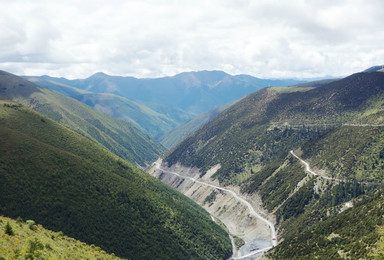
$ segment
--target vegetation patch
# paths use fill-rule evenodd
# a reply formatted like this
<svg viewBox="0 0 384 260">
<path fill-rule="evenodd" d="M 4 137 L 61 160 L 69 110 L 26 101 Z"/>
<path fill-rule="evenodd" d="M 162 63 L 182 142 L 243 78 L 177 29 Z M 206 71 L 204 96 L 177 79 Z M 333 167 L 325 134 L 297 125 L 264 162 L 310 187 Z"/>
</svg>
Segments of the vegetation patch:
<svg viewBox="0 0 384 260">
<path fill-rule="evenodd" d="M 109 254 L 97 247 L 88 245 L 82 242 L 66 236 L 62 236 L 58 233 L 44 228 L 40 225 L 36 225 L 35 231 L 30 229 L 29 224 L 11 219 L 0 215 L 0 229 L 6 229 L 10 225 L 14 231 L 12 235 L 0 233 L 0 259 L 121 259 L 117 257 Z"/>
</svg>

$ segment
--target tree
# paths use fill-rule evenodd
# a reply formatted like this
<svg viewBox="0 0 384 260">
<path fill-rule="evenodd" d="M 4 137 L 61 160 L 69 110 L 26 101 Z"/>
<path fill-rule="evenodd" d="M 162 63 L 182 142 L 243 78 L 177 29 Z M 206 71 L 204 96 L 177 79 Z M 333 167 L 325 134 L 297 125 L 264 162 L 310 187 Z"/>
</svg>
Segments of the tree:
<svg viewBox="0 0 384 260">
<path fill-rule="evenodd" d="M 14 235 L 14 232 L 10 224 L 9 223 L 8 221 L 7 224 L 5 226 L 5 234 L 12 236 Z"/>
</svg>

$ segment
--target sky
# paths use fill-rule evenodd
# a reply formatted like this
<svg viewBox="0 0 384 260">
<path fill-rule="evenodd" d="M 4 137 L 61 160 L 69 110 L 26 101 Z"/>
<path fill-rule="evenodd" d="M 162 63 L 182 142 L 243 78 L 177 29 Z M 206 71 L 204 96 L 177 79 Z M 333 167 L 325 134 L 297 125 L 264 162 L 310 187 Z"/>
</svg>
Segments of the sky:
<svg viewBox="0 0 384 260">
<path fill-rule="evenodd" d="M 194 0 L 103 0 L 0 0 L 0 69 L 19 75 L 46 75 L 70 78 L 85 78 L 99 71 L 112 75 L 132 76 L 141 78 L 169 76 L 186 71 L 213 70 L 222 70 L 233 75 L 247 74 L 262 78 L 309 78 L 335 76 L 345 76 L 372 66 L 384 64 L 384 0 L 307 0 L 212 0 L 208 1 Z"/>
</svg>

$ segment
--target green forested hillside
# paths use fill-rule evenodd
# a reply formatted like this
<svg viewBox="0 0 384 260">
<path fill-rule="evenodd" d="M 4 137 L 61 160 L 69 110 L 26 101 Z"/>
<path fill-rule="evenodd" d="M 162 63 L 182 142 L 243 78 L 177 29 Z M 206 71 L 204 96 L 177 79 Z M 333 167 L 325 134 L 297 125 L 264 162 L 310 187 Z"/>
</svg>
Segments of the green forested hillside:
<svg viewBox="0 0 384 260">
<path fill-rule="evenodd" d="M 268 256 L 279 259 L 334 259 L 348 256 L 353 259 L 366 258 L 383 253 L 381 221 L 373 211 L 381 207 L 381 200 L 374 197 L 374 192 L 381 190 L 384 162 L 383 124 L 384 116 L 384 72 L 366 72 L 352 75 L 346 78 L 315 87 L 269 88 L 261 90 L 246 97 L 214 118 L 199 130 L 187 138 L 168 153 L 164 160 L 170 165 L 179 162 L 187 166 L 201 167 L 203 175 L 210 167 L 220 163 L 221 167 L 213 177 L 218 179 L 222 184 L 240 184 L 244 193 L 259 193 L 265 208 L 276 216 L 277 226 L 281 243 Z M 305 159 L 319 175 L 308 173 L 301 162 L 290 154 L 290 149 Z M 367 219 L 369 223 L 366 230 L 358 232 L 364 223 L 364 210 L 368 210 Z M 339 230 L 332 222 L 338 222 Z M 343 210 L 354 205 L 352 209 Z"/>
<path fill-rule="evenodd" d="M 355 179 L 359 181 L 367 181 L 382 182 L 384 175 L 384 126 L 372 126 L 344 125 L 326 133 L 319 138 L 311 139 L 311 144 L 302 147 L 303 158 L 307 160 L 315 167 L 325 170 L 330 176 L 334 176 L 338 178 L 342 178 Z"/>
<path fill-rule="evenodd" d="M 141 166 L 145 166 L 157 159 L 160 154 L 165 150 L 161 145 L 127 122 L 110 117 L 94 110 L 78 101 L 48 89 L 39 87 L 30 82 L 11 74 L 0 71 L 0 99 L 5 100 L 14 100 L 27 106 L 74 130 L 98 143 L 102 145 L 114 153 L 130 162 Z"/>
<path fill-rule="evenodd" d="M 192 201 L 88 139 L 46 117 L 16 103 L 2 101 L 0 105 L 0 214 L 15 218 L 20 216 L 24 219 L 32 219 L 53 231 L 61 231 L 65 234 L 90 244 L 95 244 L 110 253 L 133 259 L 220 259 L 230 256 L 231 246 L 229 238 L 225 232 L 211 220 L 209 215 Z"/>
<path fill-rule="evenodd" d="M 383 230 L 384 226 L 383 216 L 384 212 L 383 203 L 383 195 L 381 191 L 368 197 L 365 197 L 353 207 L 316 225 L 313 229 L 307 230 L 285 240 L 277 247 L 267 254 L 272 259 L 383 259 L 384 253 L 384 234 Z"/>
</svg>

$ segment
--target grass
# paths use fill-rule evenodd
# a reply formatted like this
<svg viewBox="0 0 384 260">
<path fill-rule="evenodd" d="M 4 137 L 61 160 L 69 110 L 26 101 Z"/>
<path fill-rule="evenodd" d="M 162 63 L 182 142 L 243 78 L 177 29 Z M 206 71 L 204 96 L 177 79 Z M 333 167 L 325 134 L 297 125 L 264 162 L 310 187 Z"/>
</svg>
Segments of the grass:
<svg viewBox="0 0 384 260">
<path fill-rule="evenodd" d="M 314 89 L 314 87 L 307 87 L 293 86 L 291 87 L 271 87 L 271 89 L 280 93 L 286 93 L 299 92 L 303 92 L 308 91 Z"/>
<path fill-rule="evenodd" d="M 0 259 L 74 259 L 121 259 L 121 258 L 108 254 L 99 247 L 92 245 L 88 245 L 80 241 L 64 235 L 62 232 L 56 232 L 46 229 L 41 225 L 36 225 L 32 230 L 28 224 L 22 221 L 17 221 L 13 219 L 2 216 L 0 216 Z M 13 235 L 5 234 L 3 231 L 8 222 L 14 233 Z"/>
</svg>

